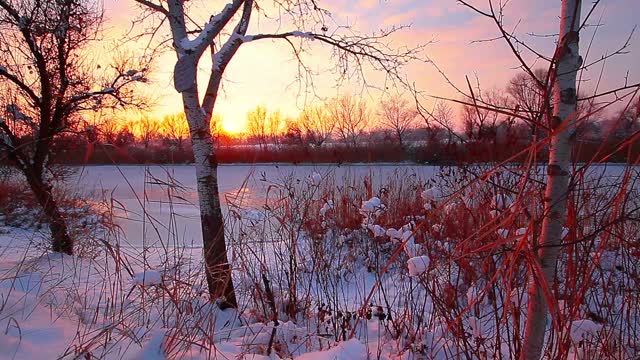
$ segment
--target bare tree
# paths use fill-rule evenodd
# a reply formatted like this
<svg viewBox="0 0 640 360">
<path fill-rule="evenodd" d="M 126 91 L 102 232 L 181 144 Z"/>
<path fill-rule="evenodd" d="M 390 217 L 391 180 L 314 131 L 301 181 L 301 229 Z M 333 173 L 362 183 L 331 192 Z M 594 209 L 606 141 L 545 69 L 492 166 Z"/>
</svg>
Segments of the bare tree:
<svg viewBox="0 0 640 360">
<path fill-rule="evenodd" d="M 407 131 L 415 126 L 415 122 L 417 115 L 416 111 L 410 107 L 409 102 L 399 95 L 394 95 L 382 100 L 380 104 L 378 112 L 382 126 L 392 130 L 400 147 L 405 148 L 404 138 Z"/>
<path fill-rule="evenodd" d="M 498 90 L 491 90 L 483 94 L 478 94 L 476 101 L 483 104 L 491 106 L 483 108 L 471 105 L 463 105 L 462 110 L 461 119 L 463 124 L 466 137 L 471 140 L 484 141 L 495 141 L 497 135 L 498 127 L 502 122 L 509 121 L 510 117 L 492 110 L 494 108 L 508 108 L 510 104 L 508 98 L 500 94 Z"/>
<path fill-rule="evenodd" d="M 384 71 L 396 80 L 401 80 L 397 70 L 414 58 L 423 47 L 394 50 L 384 41 L 399 28 L 392 28 L 371 36 L 359 36 L 351 29 L 340 27 L 330 34 L 324 20 L 331 16 L 328 12 L 320 8 L 315 0 L 288 0 L 273 3 L 281 15 L 280 20 L 292 25 L 296 30 L 279 33 L 247 35 L 250 22 L 258 19 L 261 10 L 269 6 L 258 0 L 233 0 L 220 10 L 211 10 L 201 7 L 185 8 L 186 0 L 135 0 L 148 11 L 143 17 L 158 16 L 170 26 L 172 45 L 177 57 L 174 73 L 174 87 L 181 93 L 185 112 L 190 129 L 195 160 L 200 207 L 207 280 L 212 299 L 222 298 L 221 307 L 235 306 L 236 302 L 224 238 L 224 228 L 217 181 L 217 160 L 211 136 L 210 122 L 223 78 L 224 71 L 240 47 L 244 44 L 265 39 L 280 39 L 287 42 L 298 59 L 301 71 L 308 69 L 301 59 L 302 46 L 312 39 L 332 46 L 337 59 L 336 68 L 343 78 L 354 72 L 348 70 L 350 64 L 358 64 L 359 74 L 363 74 L 362 67 L 366 64 L 374 69 Z M 208 49 L 213 65 L 209 74 L 205 94 L 201 98 L 197 84 L 198 62 Z M 190 11 L 201 13 L 210 11 L 211 15 L 204 27 L 192 24 L 193 15 Z M 322 34 L 312 32 L 314 28 L 321 30 Z"/>
<path fill-rule="evenodd" d="M 257 106 L 254 110 L 250 111 L 247 115 L 247 128 L 249 136 L 253 139 L 258 142 L 261 149 L 266 146 L 269 135 L 268 113 L 264 106 Z"/>
<path fill-rule="evenodd" d="M 174 145 L 180 150 L 182 150 L 184 141 L 189 137 L 189 128 L 184 113 L 179 113 L 165 116 L 160 124 L 160 131 L 171 140 Z"/>
<path fill-rule="evenodd" d="M 442 128 L 446 134 L 447 138 L 447 147 L 453 142 L 454 130 L 454 112 L 450 105 L 443 101 L 437 101 L 432 115 L 433 121 L 426 120 L 427 130 L 428 132 L 433 134 L 432 136 L 434 139 L 437 135 L 437 128 Z"/>
<path fill-rule="evenodd" d="M 507 92 L 515 104 L 515 112 L 521 112 L 527 120 L 525 121 L 531 130 L 530 135 L 539 138 L 543 136 L 545 127 L 541 125 L 546 111 L 541 108 L 545 103 L 544 99 L 545 93 L 544 89 L 539 86 L 539 82 L 544 81 L 547 77 L 547 71 L 544 69 L 537 69 L 533 71 L 534 78 L 529 74 L 525 72 L 521 72 L 515 75 L 509 82 L 506 89 Z"/>
<path fill-rule="evenodd" d="M 147 149 L 153 140 L 157 138 L 159 134 L 161 126 L 160 122 L 146 114 L 144 114 L 138 119 L 132 122 L 132 129 L 134 134 L 136 134 L 140 141 L 144 146 L 145 149 Z"/>
<path fill-rule="evenodd" d="M 344 144 L 349 146 L 356 147 L 362 136 L 369 125 L 369 111 L 366 104 L 363 99 L 345 95 L 334 99 L 327 104 L 331 116 L 336 125 L 337 132 Z"/>
<path fill-rule="evenodd" d="M 228 135 L 225 131 L 223 127 L 223 122 L 222 117 L 216 114 L 212 114 L 210 122 L 210 130 L 212 134 L 212 138 L 213 142 L 216 147 L 220 146 L 223 138 L 228 137 Z M 187 133 L 189 130 L 187 122 Z"/>
<path fill-rule="evenodd" d="M 603 125 L 607 130 L 611 130 L 613 135 L 617 139 L 627 139 L 640 131 L 640 97 L 637 97 L 633 105 L 621 110 L 612 118 L 607 120 Z"/>
<path fill-rule="evenodd" d="M 280 112 L 281 111 L 275 111 L 269 113 L 267 120 L 268 137 L 273 145 L 279 143 L 279 137 L 282 132 L 282 128 L 284 121 Z"/>
<path fill-rule="evenodd" d="M 318 104 L 319 105 L 310 106 L 304 109 L 300 115 L 298 121 L 304 136 L 305 141 L 314 146 L 319 147 L 323 145 L 333 134 L 335 127 L 335 122 L 332 118 L 328 110 L 325 106 Z"/>
<path fill-rule="evenodd" d="M 283 143 L 290 145 L 304 145 L 305 143 L 302 129 L 300 126 L 299 121 L 293 118 L 287 118 L 285 122 L 285 131 L 283 135 Z"/>
<path fill-rule="evenodd" d="M 109 116 L 110 117 L 104 117 L 97 127 L 101 136 L 102 141 L 107 144 L 114 144 L 117 135 L 121 127 L 121 126 L 114 118 Z"/>
<path fill-rule="evenodd" d="M 144 68 L 132 67 L 134 62 L 122 60 L 109 67 L 101 67 L 89 59 L 85 50 L 97 37 L 103 20 L 101 7 L 97 1 L 83 0 L 63 0 L 49 1 L 25 0 L 0 0 L 0 84 L 14 95 L 13 100 L 5 105 L 5 112 L 0 118 L 0 148 L 5 149 L 11 159 L 24 175 L 39 204 L 41 205 L 51 233 L 53 251 L 73 254 L 73 242 L 52 191 L 53 185 L 48 175 L 52 145 L 61 134 L 70 130 L 83 111 L 128 106 L 143 106 L 130 90 L 135 83 L 146 81 Z"/>
</svg>

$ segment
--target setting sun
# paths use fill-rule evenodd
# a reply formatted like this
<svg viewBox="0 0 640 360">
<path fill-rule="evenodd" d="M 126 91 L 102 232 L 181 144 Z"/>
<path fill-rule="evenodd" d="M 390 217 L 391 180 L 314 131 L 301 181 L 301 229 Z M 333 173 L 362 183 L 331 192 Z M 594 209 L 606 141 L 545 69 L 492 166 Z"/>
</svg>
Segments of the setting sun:
<svg viewBox="0 0 640 360">
<path fill-rule="evenodd" d="M 237 119 L 222 119 L 222 127 L 224 131 L 232 135 L 238 135 L 244 132 L 246 132 L 246 121 L 241 121 Z"/>
</svg>

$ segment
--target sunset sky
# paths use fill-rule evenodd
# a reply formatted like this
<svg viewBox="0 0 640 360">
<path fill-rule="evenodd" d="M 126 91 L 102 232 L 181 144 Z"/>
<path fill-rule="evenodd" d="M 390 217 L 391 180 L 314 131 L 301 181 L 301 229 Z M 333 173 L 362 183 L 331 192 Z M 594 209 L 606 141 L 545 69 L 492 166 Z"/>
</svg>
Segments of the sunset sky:
<svg viewBox="0 0 640 360">
<path fill-rule="evenodd" d="M 501 87 L 517 72 L 515 60 L 504 41 L 471 43 L 475 41 L 497 37 L 495 24 L 451 0 L 356 0 L 327 0 L 319 3 L 331 12 L 337 24 L 348 24 L 358 31 L 367 32 L 394 25 L 411 25 L 411 28 L 394 37 L 393 44 L 410 46 L 434 40 L 425 50 L 424 57 L 433 60 L 455 84 L 466 87 L 465 74 L 474 80 L 477 75 L 482 88 Z M 302 107 L 319 99 L 305 95 L 295 83 L 297 65 L 289 47 L 282 41 L 261 40 L 244 44 L 227 69 L 223 96 L 218 99 L 215 112 L 223 118 L 225 130 L 232 132 L 241 132 L 246 128 L 246 113 L 260 104 L 270 109 L 280 109 L 284 115 L 296 116 Z M 589 20 L 589 24 L 601 23 L 587 57 L 587 51 L 596 27 L 589 27 L 581 33 L 581 53 L 588 63 L 616 50 L 623 44 L 633 29 L 639 22 L 640 0 L 604 0 Z M 560 0 L 511 0 L 505 10 L 505 22 L 511 31 L 517 23 L 515 34 L 542 53 L 552 56 L 555 38 L 541 35 L 556 34 L 559 26 Z M 314 81 L 317 97 L 328 98 L 340 93 L 349 93 L 364 96 L 373 102 L 380 96 L 380 92 L 355 81 L 336 89 L 335 78 L 325 71 L 331 64 L 330 49 L 316 41 L 309 44 L 310 52 L 304 57 L 314 70 L 321 73 Z M 175 54 L 166 52 L 156 60 L 156 65 L 148 91 L 160 98 L 153 115 L 160 116 L 181 111 L 180 97 L 173 89 L 172 75 Z M 620 55 L 606 61 L 600 91 L 623 85 L 628 75 L 628 83 L 640 82 L 640 33 L 636 32 L 625 55 Z M 404 70 L 405 77 L 426 93 L 440 96 L 459 97 L 430 63 L 416 61 Z M 106 38 L 119 39 L 130 27 L 130 22 L 141 10 L 132 0 L 104 0 L 107 22 L 105 28 Z M 581 91 L 592 92 L 601 70 L 599 64 L 583 74 L 583 83 Z M 255 17 L 247 34 L 273 31 L 275 27 L 273 20 Z M 226 2 L 191 0 L 192 4 L 205 19 L 207 10 L 221 9 Z M 384 77 L 381 73 L 367 72 L 368 82 L 374 86 L 385 87 Z M 582 10 L 584 18 L 590 9 L 592 1 L 584 1 Z M 487 5 L 485 0 L 472 2 L 485 10 Z M 208 56 L 204 56 L 201 68 L 209 68 Z M 533 65 L 534 57 L 528 56 L 527 60 Z"/>
</svg>

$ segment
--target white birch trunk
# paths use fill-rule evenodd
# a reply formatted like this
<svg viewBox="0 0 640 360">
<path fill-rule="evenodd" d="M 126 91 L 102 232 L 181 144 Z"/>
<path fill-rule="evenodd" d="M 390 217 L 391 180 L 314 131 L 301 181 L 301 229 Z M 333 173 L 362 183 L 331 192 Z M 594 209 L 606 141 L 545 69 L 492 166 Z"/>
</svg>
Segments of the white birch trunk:
<svg viewBox="0 0 640 360">
<path fill-rule="evenodd" d="M 205 273 L 210 297 L 212 301 L 218 301 L 221 308 L 238 307 L 231 277 L 231 270 L 227 255 L 224 232 L 224 223 L 220 203 L 217 176 L 217 161 L 210 129 L 210 121 L 219 82 L 215 83 L 217 88 L 208 90 L 204 100 L 204 108 L 200 104 L 197 82 L 197 68 L 200 57 L 211 44 L 212 39 L 220 33 L 226 24 L 243 4 L 250 9 L 253 2 L 248 0 L 235 0 L 225 6 L 217 16 L 212 17 L 197 37 L 192 40 L 188 39 L 185 21 L 184 0 L 167 1 L 168 10 L 143 1 L 137 0 L 142 4 L 165 14 L 170 24 L 174 48 L 178 57 L 174 70 L 174 85 L 177 91 L 181 93 L 186 117 L 189 126 L 196 169 L 197 186 L 202 230 Z M 210 78 L 221 77 L 221 73 L 212 73 Z"/>
<path fill-rule="evenodd" d="M 547 184 L 545 194 L 545 208 L 539 252 L 537 261 L 544 279 L 539 279 L 531 273 L 528 292 L 529 296 L 526 327 L 520 359 L 525 360 L 541 359 L 544 344 L 548 313 L 548 307 L 541 284 L 542 280 L 551 288 L 554 280 L 558 256 L 562 241 L 561 236 L 566 217 L 566 212 L 570 171 L 571 141 L 573 134 L 577 99 L 576 92 L 576 76 L 582 62 L 579 53 L 579 36 L 581 0 L 562 0 L 560 31 L 560 39 L 556 53 L 555 80 L 553 86 L 553 118 L 551 122 L 552 128 L 562 127 L 563 130 L 552 136 L 550 145 Z"/>
<path fill-rule="evenodd" d="M 185 113 L 189 124 L 196 169 L 197 189 L 198 193 L 203 241 L 203 253 L 206 278 L 211 299 L 219 301 L 221 308 L 238 307 L 231 277 L 231 270 L 227 255 L 224 232 L 224 225 L 219 196 L 217 176 L 217 162 L 208 120 L 199 105 L 197 92 L 195 89 L 182 92 Z"/>
</svg>

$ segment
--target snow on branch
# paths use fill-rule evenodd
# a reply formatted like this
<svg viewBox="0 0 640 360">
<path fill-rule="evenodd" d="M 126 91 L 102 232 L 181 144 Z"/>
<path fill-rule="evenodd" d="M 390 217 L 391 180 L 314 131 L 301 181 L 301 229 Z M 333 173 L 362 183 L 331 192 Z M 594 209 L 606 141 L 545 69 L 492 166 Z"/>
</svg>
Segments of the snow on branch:
<svg viewBox="0 0 640 360">
<path fill-rule="evenodd" d="M 237 33 L 233 33 L 217 53 L 214 53 L 213 58 L 213 71 L 220 71 L 224 69 L 241 44 L 255 40 L 254 36 L 241 35 Z"/>
<path fill-rule="evenodd" d="M 233 2 L 226 4 L 224 8 L 216 15 L 210 17 L 209 21 L 205 24 L 203 29 L 198 34 L 195 39 L 190 40 L 186 34 L 186 30 L 183 28 L 185 35 L 178 41 L 178 49 L 180 53 L 191 53 L 202 54 L 206 48 L 221 31 L 237 12 L 242 4 L 244 3 L 244 0 L 234 0 Z M 182 8 L 178 9 L 171 8 L 172 16 L 180 16 L 184 17 L 184 12 Z M 172 28 L 177 25 L 172 24 Z M 181 14 L 173 14 L 177 12 Z"/>
<path fill-rule="evenodd" d="M 198 35 L 195 39 L 190 40 L 188 37 L 184 37 L 180 42 L 180 46 L 186 51 L 194 50 L 195 49 L 210 41 L 209 39 L 211 39 L 213 34 L 214 27 L 220 20 L 222 14 L 218 14 L 210 19 L 210 21 L 206 24 L 203 29 Z M 229 4 L 226 6 L 229 7 Z"/>
<path fill-rule="evenodd" d="M 304 38 L 308 39 L 313 40 L 315 39 L 313 33 L 310 32 L 294 31 L 292 33 L 291 31 L 292 36 Z"/>
<path fill-rule="evenodd" d="M 254 37 L 246 35 L 253 8 L 253 0 L 245 0 L 241 18 L 234 28 L 233 33 L 217 54 L 214 51 L 214 47 L 211 47 L 212 51 L 212 63 L 213 61 L 212 71 L 207 88 L 207 93 L 203 101 L 202 109 L 205 114 L 211 115 L 217 96 L 218 90 L 222 80 L 222 75 L 226 67 L 243 42 L 252 41 Z M 176 89 L 180 91 L 177 86 Z"/>
<path fill-rule="evenodd" d="M 122 91 L 129 86 L 136 83 L 145 83 L 148 81 L 144 74 L 147 70 L 130 69 L 126 71 L 120 71 L 111 82 L 105 84 L 102 89 L 98 90 L 84 92 L 70 97 L 68 101 L 67 106 L 71 108 L 82 108 L 81 104 L 88 100 L 92 100 L 98 105 L 102 105 L 102 98 L 109 95 L 115 102 L 122 106 L 127 106 L 133 104 L 132 98 Z"/>
</svg>

